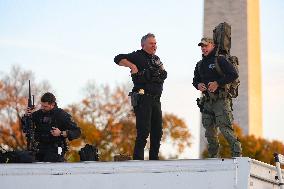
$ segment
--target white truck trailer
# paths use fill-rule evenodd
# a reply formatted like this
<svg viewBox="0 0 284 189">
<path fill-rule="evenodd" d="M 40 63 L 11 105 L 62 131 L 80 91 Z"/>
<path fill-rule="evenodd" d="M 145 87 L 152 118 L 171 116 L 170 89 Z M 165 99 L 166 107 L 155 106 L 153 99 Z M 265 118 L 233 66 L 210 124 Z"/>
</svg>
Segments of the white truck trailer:
<svg viewBox="0 0 284 189">
<path fill-rule="evenodd" d="M 0 164 L 0 187 L 4 189 L 60 189 L 64 188 L 73 189 L 134 189 L 223 189 L 279 189 L 279 180 L 276 179 L 277 173 L 276 167 L 247 157 L 229 159 L 205 159 L 177 160 L 155 161 L 135 161 L 113 162 L 90 162 L 68 163 L 38 163 L 16 164 Z"/>
</svg>

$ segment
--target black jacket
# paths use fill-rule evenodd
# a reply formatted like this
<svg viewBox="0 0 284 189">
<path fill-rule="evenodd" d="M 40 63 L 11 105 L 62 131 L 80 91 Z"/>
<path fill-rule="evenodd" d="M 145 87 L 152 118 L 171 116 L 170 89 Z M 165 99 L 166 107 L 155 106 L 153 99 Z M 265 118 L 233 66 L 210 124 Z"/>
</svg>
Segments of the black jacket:
<svg viewBox="0 0 284 189">
<path fill-rule="evenodd" d="M 167 73 L 166 71 L 159 68 L 160 67 L 155 67 L 155 63 L 161 63 L 159 57 L 155 55 L 151 55 L 146 52 L 142 49 L 143 50 L 138 50 L 128 54 L 121 54 L 117 55 L 114 59 L 114 61 L 117 65 L 122 59 L 126 59 L 136 65 L 138 69 L 138 73 L 136 74 L 132 74 L 132 79 L 134 86 L 132 91 L 136 91 L 136 92 L 140 89 L 144 89 L 145 93 L 156 95 L 161 95 L 162 93 L 164 80 L 167 78 Z"/>
<path fill-rule="evenodd" d="M 77 125 L 72 119 L 71 115 L 68 114 L 68 113 L 61 109 L 57 107 L 47 112 L 43 112 L 42 110 L 38 110 L 33 113 L 31 117 L 33 122 L 35 126 L 35 140 L 41 145 L 39 146 L 46 145 L 47 145 L 55 143 L 60 143 L 66 140 L 63 138 L 65 137 L 61 136 L 55 137 L 50 134 L 50 130 L 54 127 L 55 127 L 62 131 L 66 131 L 68 140 L 72 140 L 80 137 L 81 131 L 79 127 Z M 23 123 L 25 123 L 25 119 L 27 119 L 27 117 L 23 117 Z"/>
<path fill-rule="evenodd" d="M 230 83 L 233 81 L 238 78 L 238 74 L 236 70 L 231 63 L 227 62 L 227 61 L 224 57 L 220 56 L 218 59 L 218 64 L 219 62 L 220 67 L 224 74 L 224 76 L 221 76 L 217 71 L 215 67 L 215 50 L 214 50 L 207 56 L 203 56 L 202 62 L 201 63 L 199 67 L 197 62 L 194 73 L 193 83 L 192 83 L 195 88 L 198 89 L 198 85 L 199 83 L 203 83 L 207 86 L 209 82 L 217 81 L 217 82 L 219 86 L 224 86 L 222 85 Z"/>
</svg>

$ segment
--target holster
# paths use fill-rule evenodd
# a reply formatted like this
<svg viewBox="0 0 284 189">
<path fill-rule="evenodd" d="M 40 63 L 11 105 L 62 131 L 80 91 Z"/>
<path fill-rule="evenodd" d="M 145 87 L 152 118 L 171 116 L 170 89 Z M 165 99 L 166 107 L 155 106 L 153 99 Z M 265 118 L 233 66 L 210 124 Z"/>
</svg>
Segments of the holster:
<svg viewBox="0 0 284 189">
<path fill-rule="evenodd" d="M 197 106 L 199 107 L 201 114 L 203 112 L 204 106 L 204 100 L 203 102 L 202 98 L 197 98 L 196 100 L 197 102 Z"/>
<path fill-rule="evenodd" d="M 134 109 L 137 105 L 138 106 L 141 95 L 139 93 L 135 92 L 130 92 L 128 96 L 132 97 L 131 98 L 131 104 L 133 107 Z"/>
<path fill-rule="evenodd" d="M 210 112 L 206 109 L 204 108 L 204 104 L 206 100 L 206 98 L 202 97 L 201 98 L 197 98 L 197 101 L 196 99 L 198 107 L 200 108 L 200 112 L 206 114 L 213 115 L 214 117 L 214 113 Z"/>
</svg>

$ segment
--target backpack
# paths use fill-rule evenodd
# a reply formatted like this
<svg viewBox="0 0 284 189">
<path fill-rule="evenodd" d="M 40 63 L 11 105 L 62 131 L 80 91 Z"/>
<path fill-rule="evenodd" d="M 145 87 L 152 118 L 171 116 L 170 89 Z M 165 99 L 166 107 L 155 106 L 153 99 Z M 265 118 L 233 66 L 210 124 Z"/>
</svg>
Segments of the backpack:
<svg viewBox="0 0 284 189">
<path fill-rule="evenodd" d="M 230 54 L 231 44 L 231 27 L 228 23 L 224 22 L 225 23 L 221 23 L 217 26 L 215 28 L 213 31 L 213 37 L 214 43 L 217 47 L 217 52 L 220 54 Z"/>
<path fill-rule="evenodd" d="M 230 55 L 231 43 L 231 27 L 228 23 L 224 22 L 225 23 L 221 23 L 217 26 L 215 28 L 213 31 L 213 38 L 215 46 L 217 47 L 215 63 L 215 67 L 218 73 L 222 76 L 224 75 L 223 71 L 222 71 L 218 62 L 220 61 L 218 61 L 221 56 L 225 58 L 227 62 L 231 63 L 238 73 L 239 73 L 239 64 L 238 59 L 236 56 L 232 56 Z M 225 91 L 228 92 L 229 96 L 232 98 L 236 98 L 238 95 L 238 88 L 240 84 L 240 82 L 239 77 L 232 82 L 224 86 Z"/>
<path fill-rule="evenodd" d="M 4 152 L 0 151 L 0 163 L 31 163 L 36 161 L 35 158 L 35 154 L 33 152 L 29 151 L 6 151 Z"/>
<path fill-rule="evenodd" d="M 89 144 L 86 144 L 79 152 L 81 162 L 82 161 L 98 161 L 99 159 L 98 153 L 98 149 L 94 146 Z"/>
<path fill-rule="evenodd" d="M 218 64 L 218 59 L 222 56 L 226 59 L 227 62 L 231 63 L 239 75 L 239 65 L 238 58 L 236 56 L 224 55 L 218 55 L 215 60 L 215 68 L 219 75 L 224 76 L 224 74 L 220 67 L 219 62 Z M 238 95 L 238 88 L 240 84 L 240 82 L 239 77 L 232 82 L 228 84 L 225 84 L 223 87 L 225 90 L 229 95 L 229 97 L 234 98 L 236 98 Z"/>
</svg>

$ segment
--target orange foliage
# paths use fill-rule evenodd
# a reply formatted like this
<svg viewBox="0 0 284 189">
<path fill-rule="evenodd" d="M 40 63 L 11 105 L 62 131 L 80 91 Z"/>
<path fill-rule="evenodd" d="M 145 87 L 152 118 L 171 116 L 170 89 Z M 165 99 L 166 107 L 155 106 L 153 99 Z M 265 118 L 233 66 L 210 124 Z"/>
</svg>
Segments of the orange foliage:
<svg viewBox="0 0 284 189">
<path fill-rule="evenodd" d="M 26 149 L 26 141 L 23 135 L 21 127 L 20 115 L 22 115 L 27 105 L 28 87 L 28 80 L 33 80 L 33 75 L 30 71 L 26 71 L 17 66 L 12 66 L 10 73 L 3 76 L 0 81 L 0 142 L 0 146 L 4 147 L 7 149 Z M 48 84 L 44 83 L 39 84 L 33 84 L 32 89 L 33 89 L 32 93 L 36 95 L 41 91 L 49 89 Z"/>
</svg>

